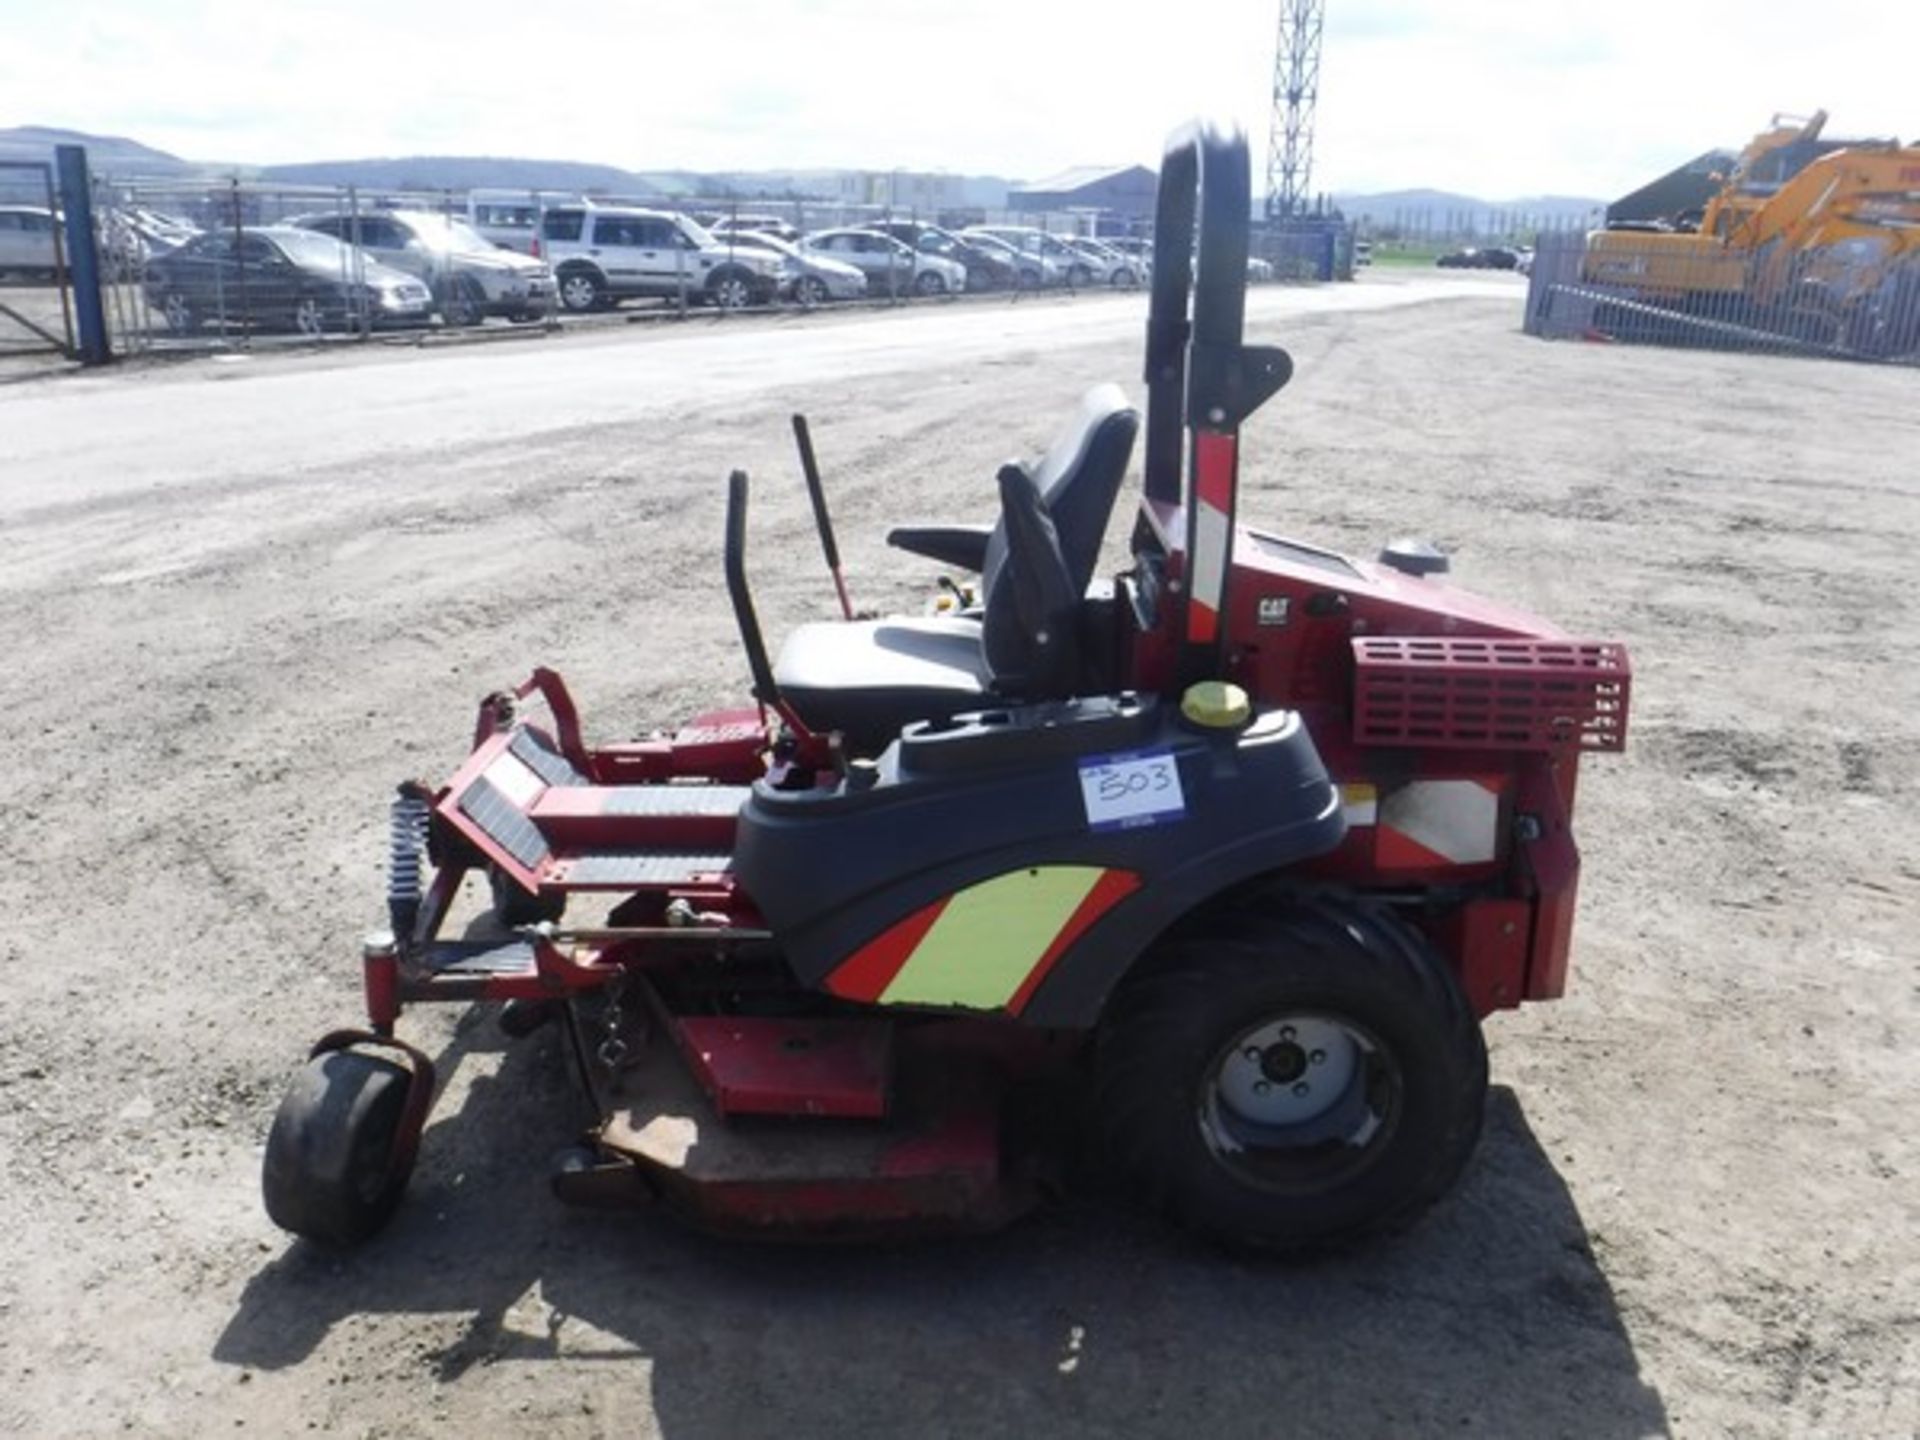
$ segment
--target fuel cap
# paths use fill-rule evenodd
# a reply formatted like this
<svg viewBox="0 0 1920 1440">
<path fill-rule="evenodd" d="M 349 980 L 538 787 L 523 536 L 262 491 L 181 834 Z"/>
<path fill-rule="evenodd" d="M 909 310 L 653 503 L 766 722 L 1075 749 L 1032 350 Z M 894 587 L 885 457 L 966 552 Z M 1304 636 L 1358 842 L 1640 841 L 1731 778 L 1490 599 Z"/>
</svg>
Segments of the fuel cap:
<svg viewBox="0 0 1920 1440">
<path fill-rule="evenodd" d="M 1181 711 L 1184 718 L 1194 725 L 1207 728 L 1236 729 L 1245 725 L 1252 714 L 1250 700 L 1246 692 L 1236 684 L 1219 681 L 1202 681 L 1189 686 L 1182 696 Z"/>
</svg>

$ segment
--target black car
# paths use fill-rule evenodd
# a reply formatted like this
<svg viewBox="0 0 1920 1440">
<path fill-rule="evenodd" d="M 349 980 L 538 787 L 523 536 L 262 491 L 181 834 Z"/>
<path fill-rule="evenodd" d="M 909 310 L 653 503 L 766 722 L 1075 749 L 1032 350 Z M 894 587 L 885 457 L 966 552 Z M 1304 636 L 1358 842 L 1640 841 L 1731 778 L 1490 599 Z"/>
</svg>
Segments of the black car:
<svg viewBox="0 0 1920 1440">
<path fill-rule="evenodd" d="M 1514 270 L 1519 264 L 1519 253 L 1510 248 L 1497 246 L 1484 248 L 1466 247 L 1440 256 L 1436 261 L 1438 268 L 1457 268 Z"/>
<path fill-rule="evenodd" d="M 415 277 L 383 265 L 335 239 L 289 225 L 212 230 L 149 262 L 147 269 L 147 298 L 175 334 L 194 334 L 210 320 L 226 328 L 286 329 L 310 336 L 358 327 L 363 316 L 376 328 L 427 324 L 433 307 L 429 289 Z"/>
<path fill-rule="evenodd" d="M 970 292 L 1011 287 L 1018 277 L 1014 266 L 959 236 L 938 226 L 912 221 L 886 221 L 867 227 L 890 235 L 922 252 L 954 261 L 964 266 L 967 272 L 966 289 Z"/>
</svg>

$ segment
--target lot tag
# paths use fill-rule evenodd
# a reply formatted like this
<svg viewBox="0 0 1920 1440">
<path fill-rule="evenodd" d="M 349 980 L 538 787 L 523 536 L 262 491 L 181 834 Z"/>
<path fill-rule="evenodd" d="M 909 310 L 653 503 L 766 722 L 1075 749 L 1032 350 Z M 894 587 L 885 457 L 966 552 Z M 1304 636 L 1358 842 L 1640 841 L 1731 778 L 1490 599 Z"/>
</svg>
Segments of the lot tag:
<svg viewBox="0 0 1920 1440">
<path fill-rule="evenodd" d="M 1167 823 L 1185 817 L 1184 799 L 1176 760 L 1171 750 L 1086 757 L 1078 763 L 1083 799 L 1090 829 L 1099 831 Z"/>
</svg>

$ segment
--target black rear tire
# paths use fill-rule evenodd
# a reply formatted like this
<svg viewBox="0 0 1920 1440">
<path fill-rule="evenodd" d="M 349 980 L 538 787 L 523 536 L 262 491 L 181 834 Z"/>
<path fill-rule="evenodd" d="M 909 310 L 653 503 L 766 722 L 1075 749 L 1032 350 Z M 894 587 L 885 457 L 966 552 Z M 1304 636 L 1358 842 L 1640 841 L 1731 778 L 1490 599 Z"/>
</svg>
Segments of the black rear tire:
<svg viewBox="0 0 1920 1440">
<path fill-rule="evenodd" d="M 283 1098 L 267 1139 L 262 1176 L 263 1197 L 268 1215 L 281 1228 L 323 1244 L 347 1248 L 369 1238 L 387 1222 L 405 1190 L 412 1163 L 396 1164 L 394 1151 L 413 1075 L 397 1063 L 354 1051 L 332 1051 L 313 1058 L 295 1077 Z"/>
<path fill-rule="evenodd" d="M 1105 1150 L 1130 1181 L 1180 1224 L 1239 1248 L 1299 1252 L 1406 1226 L 1452 1186 L 1479 1138 L 1487 1084 L 1486 1055 L 1478 1024 L 1450 970 L 1418 935 L 1379 906 L 1314 899 L 1279 912 L 1235 912 L 1199 931 L 1160 943 L 1114 999 L 1096 1047 L 1097 1107 Z"/>
</svg>

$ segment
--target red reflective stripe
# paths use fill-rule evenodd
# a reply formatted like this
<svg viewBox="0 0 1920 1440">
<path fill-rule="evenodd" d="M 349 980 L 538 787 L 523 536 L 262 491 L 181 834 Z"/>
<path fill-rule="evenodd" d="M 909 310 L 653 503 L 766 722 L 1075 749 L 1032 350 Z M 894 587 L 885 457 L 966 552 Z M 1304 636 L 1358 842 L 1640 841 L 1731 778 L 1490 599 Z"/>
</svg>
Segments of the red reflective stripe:
<svg viewBox="0 0 1920 1440">
<path fill-rule="evenodd" d="M 1195 599 L 1191 599 L 1188 608 L 1188 639 L 1197 642 L 1209 642 L 1215 637 L 1217 630 L 1217 611 Z"/>
<path fill-rule="evenodd" d="M 946 907 L 951 897 L 946 897 L 898 922 L 857 951 L 830 974 L 825 983 L 830 992 L 843 998 L 869 1003 L 876 1002 L 911 956 Z"/>
<path fill-rule="evenodd" d="M 1455 867 L 1460 863 L 1421 844 L 1410 836 L 1384 823 L 1379 823 L 1376 830 L 1374 854 L 1376 867 L 1383 869 L 1419 869 Z"/>
<path fill-rule="evenodd" d="M 1237 442 L 1235 436 L 1201 431 L 1195 438 L 1195 491 L 1198 502 L 1223 512 L 1229 511 L 1232 507 L 1234 464 Z"/>
<path fill-rule="evenodd" d="M 1060 957 L 1089 927 L 1123 898 L 1140 888 L 1141 880 L 1136 872 L 1115 869 L 1106 871 L 1088 892 L 1008 1003 L 1007 1009 L 1015 1015 L 1019 1014 Z"/>
</svg>

